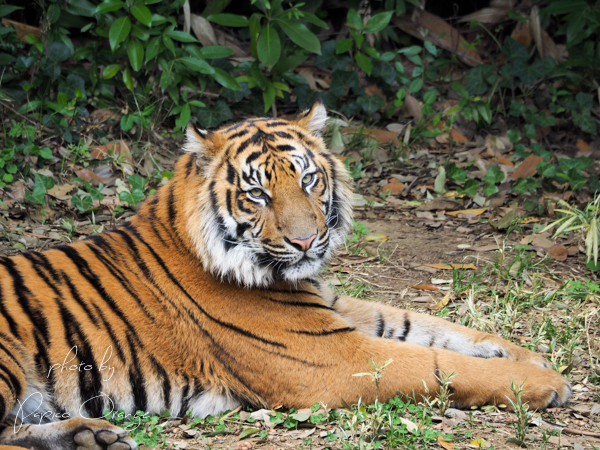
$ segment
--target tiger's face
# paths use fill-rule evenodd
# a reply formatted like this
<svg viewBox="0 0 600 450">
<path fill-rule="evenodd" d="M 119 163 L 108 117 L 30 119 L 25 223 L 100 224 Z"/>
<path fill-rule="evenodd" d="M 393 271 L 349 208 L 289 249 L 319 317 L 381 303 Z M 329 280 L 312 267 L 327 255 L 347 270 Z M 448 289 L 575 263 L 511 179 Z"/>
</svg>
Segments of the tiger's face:
<svg viewBox="0 0 600 450">
<path fill-rule="evenodd" d="M 196 196 L 187 225 L 187 231 L 205 268 L 215 275 L 248 286 L 267 286 L 277 280 L 297 281 L 312 277 L 343 242 L 351 224 L 351 216 L 349 179 L 344 166 L 329 153 L 320 135 L 327 119 L 326 110 L 320 102 L 293 121 L 278 119 L 251 119 L 210 133 L 189 127 L 185 149 L 196 153 L 203 179 L 202 187 Z"/>
</svg>

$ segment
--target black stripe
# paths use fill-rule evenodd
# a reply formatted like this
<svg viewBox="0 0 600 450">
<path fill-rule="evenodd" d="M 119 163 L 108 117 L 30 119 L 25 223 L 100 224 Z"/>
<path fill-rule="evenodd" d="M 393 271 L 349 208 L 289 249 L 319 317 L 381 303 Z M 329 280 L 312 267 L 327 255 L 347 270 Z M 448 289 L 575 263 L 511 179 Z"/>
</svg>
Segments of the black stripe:
<svg viewBox="0 0 600 450">
<path fill-rule="evenodd" d="M 315 336 L 323 336 L 341 333 L 352 332 L 356 329 L 352 327 L 345 327 L 343 328 L 339 328 L 331 330 L 312 331 L 298 330 L 289 330 L 289 331 L 297 334 L 301 334 Z"/>
<path fill-rule="evenodd" d="M 152 365 L 154 369 L 162 380 L 163 399 L 165 404 L 165 408 L 169 408 L 171 401 L 171 386 L 169 377 L 163 366 L 150 354 L 149 358 Z"/>
<path fill-rule="evenodd" d="M 162 303 L 161 299 L 167 300 L 172 307 L 181 315 L 184 315 L 177 304 L 171 300 L 169 296 L 165 293 L 163 288 L 156 283 L 154 275 L 142 257 L 138 247 L 134 240 L 128 233 L 121 229 L 116 229 L 113 233 L 120 235 L 124 240 L 133 257 L 133 261 L 141 271 L 146 279 L 161 295 L 160 299 L 153 293 L 158 303 Z M 130 268 L 130 272 L 137 273 L 137 271 Z"/>
<path fill-rule="evenodd" d="M 5 306 L 4 301 L 3 289 L 0 282 L 0 316 L 4 318 L 8 323 L 11 333 L 16 337 L 21 338 L 20 334 L 18 333 L 17 324 L 16 322 L 8 312 Z M 4 265 L 5 258 L 0 258 L 0 265 Z"/>
<path fill-rule="evenodd" d="M 59 311 L 64 325 L 65 339 L 68 343 L 70 348 L 76 347 L 76 357 L 83 366 L 78 365 L 84 369 L 78 371 L 80 399 L 85 402 L 85 408 L 91 417 L 100 417 L 103 411 L 103 406 L 102 397 L 99 396 L 102 385 L 102 381 L 99 370 L 99 366 L 95 360 L 92 347 L 80 324 L 75 316 L 58 300 Z M 91 366 L 91 370 L 84 370 L 86 366 Z"/>
<path fill-rule="evenodd" d="M 383 316 L 379 313 L 378 313 L 376 329 L 376 334 L 375 336 L 380 338 L 384 336 L 385 328 L 385 322 Z"/>
<path fill-rule="evenodd" d="M 97 305 L 94 304 L 93 306 L 101 320 L 103 325 L 105 329 L 109 335 L 113 343 L 115 344 L 118 357 L 120 358 L 121 362 L 125 363 L 125 356 L 123 348 L 114 331 L 111 325 L 107 320 L 104 314 Z"/>
<path fill-rule="evenodd" d="M 273 121 L 265 124 L 267 128 L 268 127 L 284 126 L 288 126 L 290 125 L 289 122 L 279 121 Z"/>
<path fill-rule="evenodd" d="M 21 364 L 17 359 L 12 352 L 9 351 L 5 345 L 1 342 L 0 343 L 0 350 L 1 350 L 18 366 L 20 370 L 24 370 Z M 0 338 L 2 338 L 6 341 L 11 342 L 7 338 L 6 336 L 1 333 L 0 334 Z"/>
<path fill-rule="evenodd" d="M 156 261 L 161 267 L 166 275 L 173 283 L 196 307 L 203 314 L 212 321 L 222 326 L 245 336 L 262 342 L 266 344 L 273 345 L 279 347 L 286 348 L 285 344 L 269 340 L 256 335 L 249 331 L 238 327 L 230 323 L 219 320 L 211 315 L 188 293 L 170 271 L 160 256 L 156 253 L 152 247 L 147 244 L 138 231 L 129 221 L 122 226 L 131 232 L 147 249 L 153 256 Z"/>
<path fill-rule="evenodd" d="M 408 317 L 408 313 L 405 313 L 404 318 L 404 322 L 403 326 L 402 333 L 397 339 L 401 341 L 405 341 L 407 336 L 410 331 L 410 327 L 411 327 L 410 321 Z"/>
<path fill-rule="evenodd" d="M 23 386 L 19 380 L 5 365 L 0 362 L 0 378 L 3 379 L 12 392 L 14 392 L 17 398 L 20 397 L 23 392 Z M 2 375 L 1 371 L 2 372 L 7 375 Z"/>
<path fill-rule="evenodd" d="M 281 144 L 283 145 L 277 145 L 276 148 L 277 150 L 282 151 L 292 151 L 297 149 L 294 146 L 286 144 Z"/>
<path fill-rule="evenodd" d="M 281 131 L 276 131 L 273 133 L 279 137 L 287 139 L 293 139 L 293 136 L 285 132 Z"/>
<path fill-rule="evenodd" d="M 101 254 L 99 249 L 92 245 L 88 245 L 88 247 L 96 257 L 99 262 L 121 283 L 127 292 L 135 301 L 149 319 L 153 322 L 155 321 L 154 315 L 149 311 L 147 306 L 137 294 L 134 288 L 126 277 L 122 275 L 115 265 Z"/>
<path fill-rule="evenodd" d="M 54 248 L 64 253 L 75 265 L 81 276 L 87 280 L 101 298 L 109 305 L 112 310 L 121 320 L 134 335 L 139 346 L 142 346 L 141 342 L 134 327 L 120 308 L 115 300 L 108 294 L 99 278 L 95 275 L 87 261 L 71 246 L 62 245 Z"/>
<path fill-rule="evenodd" d="M 145 378 L 138 358 L 136 345 L 132 340 L 132 335 L 127 331 L 127 339 L 130 348 L 131 364 L 129 370 L 129 383 L 131 387 L 134 398 L 134 402 L 136 410 L 147 411 L 147 396 L 145 382 Z"/>
<path fill-rule="evenodd" d="M 245 135 L 249 132 L 247 128 L 236 133 L 231 135 L 232 136 L 228 136 L 228 139 L 234 139 Z"/>
<path fill-rule="evenodd" d="M 41 309 L 37 310 L 33 308 L 30 301 L 33 294 L 25 284 L 22 276 L 12 259 L 4 258 L 4 265 L 12 279 L 13 280 L 14 292 L 21 307 L 30 320 L 33 327 L 41 332 L 46 343 L 49 339 L 49 332 L 47 320 L 43 314 Z"/>
<path fill-rule="evenodd" d="M 272 302 L 287 306 L 312 308 L 323 309 L 334 311 L 334 309 L 330 307 L 323 304 L 317 303 L 304 302 L 286 301 L 279 300 L 269 297 L 264 297 L 264 299 Z"/>
<path fill-rule="evenodd" d="M 189 178 L 190 175 L 194 165 L 195 165 L 196 155 L 197 154 L 193 153 L 191 154 L 190 154 L 186 163 L 185 166 L 186 172 L 184 177 Z"/>
<path fill-rule="evenodd" d="M 7 412 L 6 409 L 6 403 L 5 399 L 1 396 L 0 397 L 0 420 L 3 420 Z"/>
</svg>

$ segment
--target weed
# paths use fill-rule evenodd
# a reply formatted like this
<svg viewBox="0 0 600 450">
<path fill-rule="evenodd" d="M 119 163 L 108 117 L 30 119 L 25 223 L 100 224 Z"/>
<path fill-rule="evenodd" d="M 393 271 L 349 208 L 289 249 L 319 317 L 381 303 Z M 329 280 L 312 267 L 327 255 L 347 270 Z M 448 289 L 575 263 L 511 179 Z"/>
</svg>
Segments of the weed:
<svg viewBox="0 0 600 450">
<path fill-rule="evenodd" d="M 376 364 L 373 358 L 370 363 L 373 369 L 373 372 L 361 373 L 353 374 L 353 376 L 371 376 L 373 382 L 376 384 L 377 396 L 376 400 L 378 399 L 379 395 L 380 382 L 383 374 L 383 370 L 390 364 L 394 361 L 391 359 L 379 365 Z"/>
<path fill-rule="evenodd" d="M 570 205 L 562 199 L 557 202 L 565 209 L 556 209 L 555 211 L 564 214 L 561 218 L 551 223 L 540 232 L 543 232 L 556 227 L 554 237 L 574 231 L 579 235 L 583 235 L 585 243 L 587 260 L 587 267 L 591 270 L 596 271 L 600 270 L 600 265 L 598 265 L 600 225 L 598 215 L 600 200 L 600 195 L 597 195 L 594 200 L 588 203 L 582 210 Z"/>
<path fill-rule="evenodd" d="M 517 420 L 514 422 L 515 434 L 515 438 L 509 438 L 506 442 L 512 442 L 522 447 L 525 447 L 525 441 L 530 420 L 533 415 L 529 410 L 528 404 L 523 402 L 522 398 L 524 382 L 517 387 L 513 381 L 510 388 L 515 397 L 514 402 L 511 398 L 507 398 L 513 408 Z"/>
</svg>

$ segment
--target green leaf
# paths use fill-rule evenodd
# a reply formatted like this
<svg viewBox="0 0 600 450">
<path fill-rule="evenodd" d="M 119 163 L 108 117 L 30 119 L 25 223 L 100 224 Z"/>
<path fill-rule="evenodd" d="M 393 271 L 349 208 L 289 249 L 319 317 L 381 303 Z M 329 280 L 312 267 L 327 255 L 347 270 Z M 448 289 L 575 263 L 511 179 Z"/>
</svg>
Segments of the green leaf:
<svg viewBox="0 0 600 450">
<path fill-rule="evenodd" d="M 220 25 L 231 27 L 245 27 L 249 26 L 249 20 L 247 17 L 239 15 L 223 13 L 224 14 L 214 14 L 207 17 L 207 20 L 216 23 Z"/>
<path fill-rule="evenodd" d="M 355 60 L 358 66 L 368 75 L 370 75 L 372 70 L 372 65 L 371 61 L 369 57 L 358 51 L 355 55 Z"/>
<path fill-rule="evenodd" d="M 295 44 L 308 51 L 320 55 L 321 53 L 321 45 L 319 40 L 314 33 L 313 33 L 304 25 L 291 19 L 284 18 L 276 19 L 281 23 L 281 27 L 284 32 Z"/>
<path fill-rule="evenodd" d="M 247 428 L 243 429 L 240 433 L 238 437 L 238 440 L 241 440 L 252 435 L 257 433 L 261 431 L 260 429 L 251 427 L 249 428 Z"/>
<path fill-rule="evenodd" d="M 459 183 L 463 183 L 466 181 L 467 171 L 464 169 L 457 167 L 455 163 L 451 163 L 447 166 L 446 171 L 448 178 L 454 181 Z"/>
<path fill-rule="evenodd" d="M 134 71 L 138 71 L 142 68 L 144 53 L 144 49 L 142 43 L 136 40 L 130 40 L 127 46 L 127 52 L 131 66 Z"/>
<path fill-rule="evenodd" d="M 37 184 L 41 184 L 46 190 L 51 189 L 54 187 L 55 183 L 52 176 L 47 176 L 37 173 L 35 176 L 34 183 Z"/>
<path fill-rule="evenodd" d="M 336 53 L 336 41 L 332 40 L 324 41 L 321 48 L 322 52 L 323 53 L 315 58 L 315 65 L 320 68 L 329 68 L 333 70 L 340 70 L 344 69 L 346 65 L 350 62 L 350 57 L 346 55 L 341 56 Z"/>
<path fill-rule="evenodd" d="M 494 184 L 486 184 L 482 191 L 486 196 L 490 196 L 498 192 L 499 191 L 498 187 Z"/>
<path fill-rule="evenodd" d="M 281 46 L 279 36 L 275 29 L 268 24 L 262 27 L 257 44 L 257 51 L 259 59 L 265 66 L 271 67 L 276 64 L 280 56 L 281 50 Z"/>
<path fill-rule="evenodd" d="M 418 92 L 422 89 L 423 83 L 423 79 L 420 77 L 416 78 L 414 78 L 409 85 L 409 90 L 410 94 Z"/>
<path fill-rule="evenodd" d="M 580 11 L 589 7 L 587 2 L 584 0 L 560 0 L 558 1 L 552 1 L 548 6 L 544 8 L 541 12 L 549 14 L 560 15 L 571 13 L 575 11 Z"/>
<path fill-rule="evenodd" d="M 462 84 L 455 82 L 453 83 L 452 84 L 452 88 L 460 95 L 464 98 L 469 98 L 469 93 Z"/>
<path fill-rule="evenodd" d="M 507 59 L 507 60 L 512 61 L 517 59 L 521 59 L 528 60 L 529 54 L 526 46 L 519 43 L 510 37 L 506 37 L 502 47 L 502 52 Z"/>
<path fill-rule="evenodd" d="M 200 49 L 201 54 L 204 58 L 211 59 L 215 59 L 226 58 L 234 54 L 234 52 L 231 48 L 217 45 L 218 46 L 207 46 Z"/>
<path fill-rule="evenodd" d="M 0 5 L 0 17 L 2 17 L 6 16 L 14 11 L 24 9 L 23 7 L 11 5 Z"/>
<path fill-rule="evenodd" d="M 302 19 L 306 20 L 306 21 L 324 29 L 328 29 L 328 27 L 327 23 L 323 21 L 313 14 L 306 11 L 301 11 Z"/>
<path fill-rule="evenodd" d="M 341 54 L 346 52 L 349 51 L 352 47 L 354 43 L 353 39 L 348 38 L 344 38 L 337 41 L 335 47 L 336 54 Z"/>
<path fill-rule="evenodd" d="M 477 193 L 480 187 L 480 182 L 475 180 L 467 180 L 463 188 L 459 187 L 457 187 L 457 193 L 461 195 L 466 195 L 472 197 L 473 197 L 478 194 Z"/>
<path fill-rule="evenodd" d="M 370 96 L 366 94 L 364 94 L 357 98 L 357 103 L 367 115 L 372 115 L 384 106 L 385 106 L 385 101 L 379 95 L 374 95 Z"/>
<path fill-rule="evenodd" d="M 146 183 L 146 179 L 139 175 L 135 175 L 135 174 L 127 177 L 128 180 L 132 187 L 132 190 L 137 189 L 143 191 Z"/>
<path fill-rule="evenodd" d="M 199 108 L 196 114 L 196 116 L 204 128 L 213 128 L 219 125 L 225 121 L 231 119 L 232 115 L 231 111 L 227 105 L 223 100 L 218 100 L 212 108 Z"/>
<path fill-rule="evenodd" d="M 186 66 L 195 71 L 200 73 L 207 74 L 211 75 L 215 73 L 215 69 L 209 64 L 204 60 L 198 58 L 188 57 L 182 57 L 179 61 L 183 62 Z"/>
<path fill-rule="evenodd" d="M 198 41 L 195 37 L 188 33 L 182 31 L 176 30 L 172 30 L 165 32 L 166 36 L 167 36 L 177 41 L 187 43 L 198 43 Z"/>
<path fill-rule="evenodd" d="M 240 91 L 241 87 L 236 79 L 227 72 L 219 68 L 214 68 L 214 72 L 212 75 L 215 80 L 220 84 L 226 88 L 236 91 Z"/>
<path fill-rule="evenodd" d="M 141 3 L 137 3 L 132 7 L 130 11 L 133 16 L 140 22 L 149 27 L 151 27 L 152 23 L 152 14 L 149 8 Z"/>
<path fill-rule="evenodd" d="M 52 158 L 52 151 L 50 148 L 47 147 L 41 148 L 38 155 L 44 159 L 48 159 Z"/>
<path fill-rule="evenodd" d="M 85 195 L 82 197 L 78 194 L 76 194 L 71 197 L 71 204 L 73 204 L 81 213 L 85 212 L 92 206 L 93 202 L 93 200 L 90 195 Z"/>
<path fill-rule="evenodd" d="M 383 12 L 375 15 L 371 17 L 367 23 L 364 28 L 364 33 L 376 33 L 384 29 L 389 23 L 392 17 L 393 11 L 386 11 L 388 12 Z"/>
<path fill-rule="evenodd" d="M 134 90 L 134 86 L 133 79 L 131 75 L 131 73 L 128 67 L 124 69 L 122 78 L 125 85 L 132 93 Z"/>
<path fill-rule="evenodd" d="M 276 91 L 275 88 L 272 83 L 268 81 L 267 84 L 266 88 L 263 92 L 264 110 L 265 113 L 269 111 L 273 104 L 275 100 L 276 95 Z"/>
<path fill-rule="evenodd" d="M 146 63 L 154 58 L 158 55 L 160 51 L 162 46 L 162 42 L 161 41 L 160 36 L 156 36 L 149 41 L 147 46 L 146 48 L 146 52 L 145 61 Z"/>
<path fill-rule="evenodd" d="M 348 11 L 347 16 L 347 24 L 349 25 L 356 30 L 361 30 L 363 26 L 362 18 L 358 12 L 354 9 L 350 8 Z"/>
<path fill-rule="evenodd" d="M 135 124 L 134 116 L 131 114 L 127 114 L 122 116 L 120 123 L 121 129 L 124 131 L 129 131 Z"/>
<path fill-rule="evenodd" d="M 162 38 L 165 46 L 174 56 L 175 54 L 175 48 L 172 39 L 165 35 L 162 36 Z"/>
<path fill-rule="evenodd" d="M 505 175 L 503 171 L 492 166 L 488 169 L 488 170 L 484 178 L 484 181 L 489 184 L 495 184 L 504 180 L 505 179 Z"/>
<path fill-rule="evenodd" d="M 124 16 L 115 20 L 111 26 L 109 32 L 109 40 L 111 49 L 113 52 L 117 49 L 119 44 L 125 40 L 129 35 L 131 28 L 131 23 L 128 17 Z"/>
<path fill-rule="evenodd" d="M 189 122 L 191 115 L 191 110 L 190 105 L 189 103 L 185 103 L 182 108 L 179 117 L 179 122 L 182 132 L 186 127 Z"/>
<path fill-rule="evenodd" d="M 464 88 L 472 95 L 481 95 L 488 91 L 489 85 L 489 79 L 494 75 L 494 70 L 492 66 L 487 64 L 481 64 L 467 71 L 465 75 L 465 81 Z"/>
<path fill-rule="evenodd" d="M 144 199 L 144 195 L 142 191 L 138 189 L 132 189 L 132 192 L 124 191 L 119 192 L 119 199 L 124 202 L 128 203 L 131 207 L 137 205 L 140 201 Z"/>
<path fill-rule="evenodd" d="M 336 97 L 340 97 L 344 95 L 347 89 L 352 88 L 358 88 L 359 82 L 358 72 L 354 70 L 352 71 L 335 70 L 332 74 L 331 79 L 331 86 L 329 92 Z"/>
<path fill-rule="evenodd" d="M 108 0 L 99 4 L 94 11 L 94 14 L 100 15 L 111 12 L 117 11 L 125 7 L 125 3 L 120 0 Z"/>
</svg>

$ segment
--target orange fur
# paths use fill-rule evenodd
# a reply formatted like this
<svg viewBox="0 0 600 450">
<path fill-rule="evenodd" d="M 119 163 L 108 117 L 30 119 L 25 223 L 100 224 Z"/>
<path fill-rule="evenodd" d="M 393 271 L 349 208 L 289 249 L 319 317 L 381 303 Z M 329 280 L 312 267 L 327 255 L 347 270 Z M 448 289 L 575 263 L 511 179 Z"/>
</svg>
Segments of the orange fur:
<svg viewBox="0 0 600 450">
<path fill-rule="evenodd" d="M 41 448 L 58 439 L 72 440 L 86 429 L 98 436 L 107 423 L 81 420 L 80 415 L 98 418 L 105 409 L 159 413 L 168 408 L 176 416 L 194 408 L 193 415 L 212 414 L 236 405 L 306 407 L 318 401 L 335 408 L 344 401 L 375 401 L 376 387 L 368 378 L 352 376 L 369 370 L 371 358 L 378 364 L 393 358 L 381 381 L 379 397 L 384 402 L 400 392 L 417 396 L 436 395 L 440 371 L 458 374 L 452 380 L 453 400 L 462 407 L 487 403 L 506 403 L 512 381 L 525 381 L 526 399 L 534 409 L 563 403 L 571 393 L 565 379 L 546 367 L 542 357 L 494 336 L 483 334 L 437 319 L 363 301 L 337 297 L 316 279 L 317 270 L 342 241 L 351 223 L 348 177 L 342 164 L 328 152 L 319 134 L 327 115 L 319 103 L 294 122 L 272 119 L 255 119 L 209 133 L 188 129 L 187 153 L 178 161 L 175 178 L 142 205 L 137 215 L 118 229 L 42 253 L 31 253 L 0 259 L 0 416 L 7 417 L 10 412 L 26 422 L 39 424 L 39 417 L 18 411 L 37 392 L 46 400 L 38 406 L 38 413 L 54 414 L 46 419 L 71 418 L 59 426 L 30 427 L 16 434 L 8 428 L 0 436 L 0 443 L 37 443 Z M 293 242 L 317 235 L 306 253 Z"/>
</svg>

